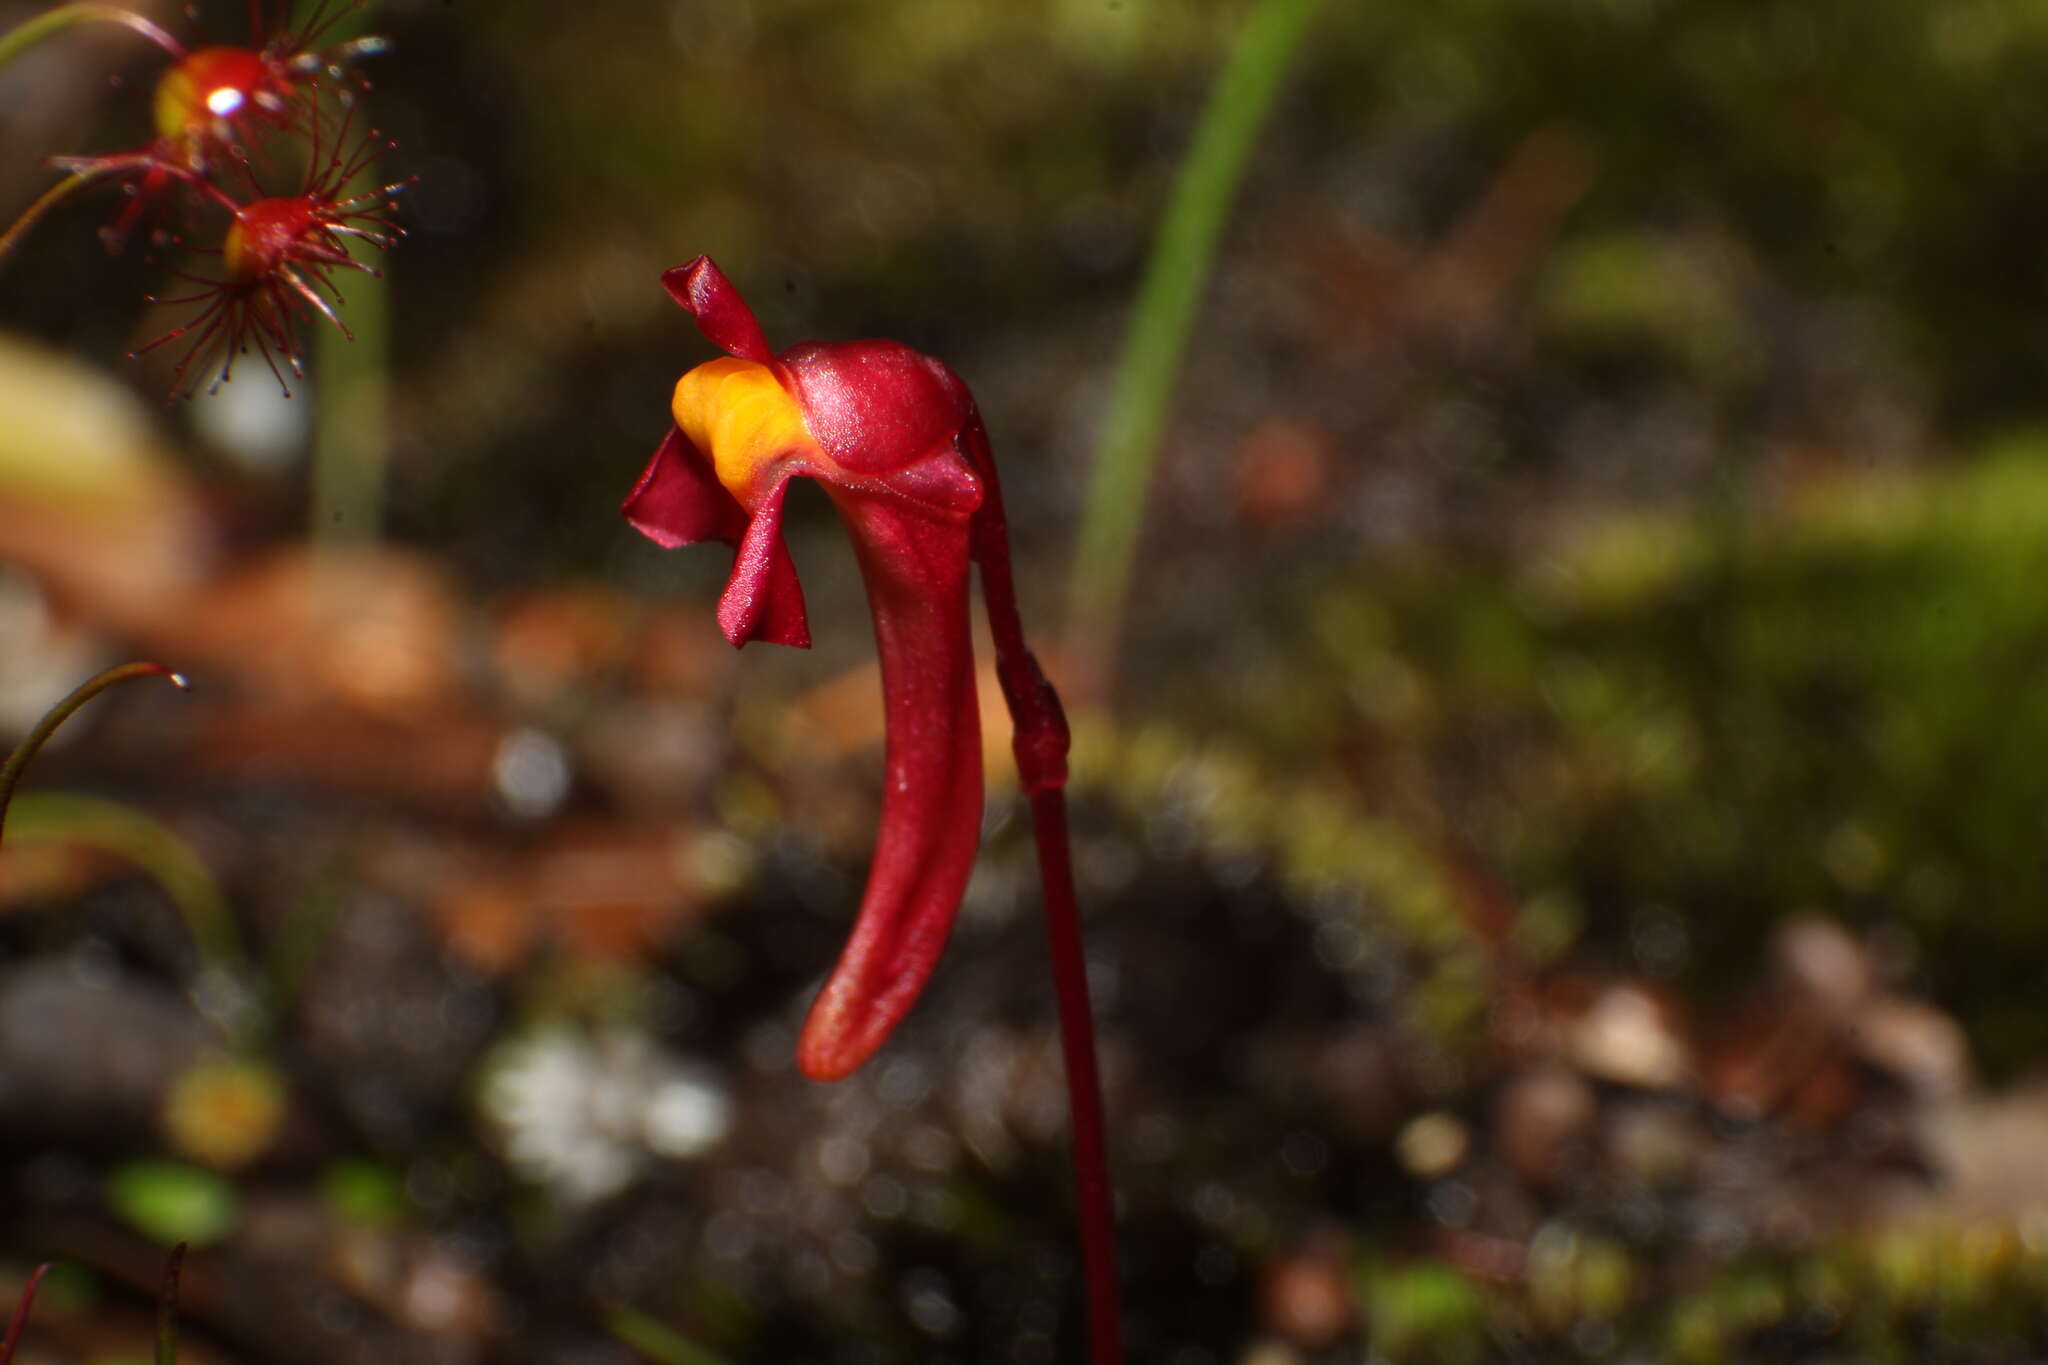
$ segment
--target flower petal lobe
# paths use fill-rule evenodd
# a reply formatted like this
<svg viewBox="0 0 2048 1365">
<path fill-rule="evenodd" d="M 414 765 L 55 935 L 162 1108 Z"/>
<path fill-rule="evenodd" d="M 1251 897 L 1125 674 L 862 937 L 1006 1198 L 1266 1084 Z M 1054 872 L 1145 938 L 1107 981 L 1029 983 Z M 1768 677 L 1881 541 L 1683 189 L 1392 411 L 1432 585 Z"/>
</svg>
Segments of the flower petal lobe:
<svg viewBox="0 0 2048 1365">
<path fill-rule="evenodd" d="M 708 459 L 676 428 L 670 429 L 621 507 L 624 517 L 633 527 L 666 549 L 711 540 L 737 541 L 745 532 L 748 517 L 735 499 L 719 482 Z"/>
<path fill-rule="evenodd" d="M 708 256 L 700 255 L 688 264 L 665 272 L 661 280 L 674 300 L 693 315 L 702 334 L 715 345 L 737 357 L 769 364 L 775 357 L 756 318 L 736 288 Z"/>
<path fill-rule="evenodd" d="M 731 577 L 718 605 L 717 617 L 726 638 L 737 648 L 754 639 L 800 648 L 811 647 L 803 593 L 781 533 L 781 518 L 788 482 L 786 476 L 770 489 L 748 523 L 738 545 Z"/>
</svg>

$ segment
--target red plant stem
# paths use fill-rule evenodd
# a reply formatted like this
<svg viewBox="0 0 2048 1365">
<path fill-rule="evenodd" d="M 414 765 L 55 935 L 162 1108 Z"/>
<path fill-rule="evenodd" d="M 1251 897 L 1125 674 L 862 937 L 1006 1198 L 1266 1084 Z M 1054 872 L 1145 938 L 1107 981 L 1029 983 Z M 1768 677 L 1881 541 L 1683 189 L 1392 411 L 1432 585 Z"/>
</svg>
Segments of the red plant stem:
<svg viewBox="0 0 2048 1365">
<path fill-rule="evenodd" d="M 1108 1172 L 1103 1111 L 1089 992 L 1072 868 L 1063 789 L 1053 788 L 1031 796 L 1033 824 L 1042 881 L 1069 1099 L 1074 1166 L 1092 1361 L 1096 1365 L 1117 1365 L 1122 1359 L 1119 1292 L 1115 1250 L 1114 1199 Z"/>
<path fill-rule="evenodd" d="M 5 1332 L 4 1337 L 0 1337 L 0 1365 L 10 1365 L 39 1286 L 44 1276 L 51 1268 L 52 1263 L 46 1262 L 39 1265 L 32 1273 L 13 1311 Z"/>
<path fill-rule="evenodd" d="M 182 1240 L 175 1245 L 168 1257 L 157 1307 L 155 1345 L 152 1365 L 176 1365 L 177 1307 L 181 1274 L 188 1247 Z"/>
<path fill-rule="evenodd" d="M 1067 1085 L 1092 1365 L 1120 1365 L 1123 1359 L 1112 1189 L 1108 1169 L 1103 1104 L 1064 797 L 1069 732 L 1058 695 L 1026 645 L 1017 608 L 999 483 L 985 433 L 977 416 L 962 434 L 963 446 L 985 485 L 984 502 L 977 516 L 975 547 L 996 655 L 998 677 L 1013 720 L 1013 748 L 1022 785 L 1030 801 L 1043 893 Z"/>
</svg>

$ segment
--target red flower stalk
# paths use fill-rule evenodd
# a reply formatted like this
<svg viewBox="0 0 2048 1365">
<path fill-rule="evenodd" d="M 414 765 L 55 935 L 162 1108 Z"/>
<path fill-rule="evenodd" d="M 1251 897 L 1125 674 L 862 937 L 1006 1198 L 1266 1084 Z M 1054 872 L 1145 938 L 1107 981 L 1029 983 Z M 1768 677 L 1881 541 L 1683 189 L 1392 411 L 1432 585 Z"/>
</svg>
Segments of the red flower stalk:
<svg viewBox="0 0 2048 1365">
<path fill-rule="evenodd" d="M 380 272 L 348 255 L 346 237 L 388 249 L 404 232 L 377 210 L 396 209 L 391 197 L 411 181 L 401 181 L 346 198 L 346 186 L 392 144 L 370 135 L 345 159 L 337 155 L 310 173 L 302 193 L 238 204 L 209 180 L 196 181 L 199 189 L 233 214 L 221 251 L 223 271 L 217 280 L 180 273 L 200 290 L 160 302 L 204 305 L 185 322 L 136 349 L 137 356 L 189 335 L 193 340 L 173 374 L 172 392 L 192 396 L 217 358 L 221 364 L 207 392 L 230 380 L 235 359 L 254 346 L 289 398 L 291 390 L 278 361 L 283 360 L 295 376 L 304 377 L 295 335 L 295 315 L 309 310 L 354 339 L 334 308 L 342 300 L 330 271 L 349 268 L 374 276 Z"/>
<path fill-rule="evenodd" d="M 10 1365 L 41 1281 L 50 1269 L 52 1263 L 43 1262 L 32 1272 L 10 1316 L 4 1335 L 0 1337 L 0 1365 Z"/>
</svg>

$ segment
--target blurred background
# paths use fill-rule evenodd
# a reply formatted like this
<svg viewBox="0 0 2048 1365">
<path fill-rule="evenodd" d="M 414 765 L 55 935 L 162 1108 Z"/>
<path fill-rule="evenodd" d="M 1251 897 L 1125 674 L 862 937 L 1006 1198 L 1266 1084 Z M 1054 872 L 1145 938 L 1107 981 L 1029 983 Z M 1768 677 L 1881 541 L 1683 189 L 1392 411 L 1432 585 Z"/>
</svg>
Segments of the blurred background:
<svg viewBox="0 0 2048 1365">
<path fill-rule="evenodd" d="M 145 654 L 187 671 L 193 694 L 139 686 L 98 701 L 32 769 L 0 855 L 0 1304 L 40 1258 L 60 1258 L 21 1348 L 25 1363 L 143 1357 L 166 1247 L 188 1239 L 181 1348 L 195 1361 L 1042 1362 L 1077 1359 L 1081 1341 L 1057 1048 L 1029 844 L 991 688 L 987 840 L 952 946 L 922 1004 L 874 1065 L 831 1087 L 795 1074 L 794 1027 L 850 923 L 875 825 L 881 719 L 864 601 L 830 508 L 800 490 L 789 515 L 818 647 L 730 651 L 711 619 L 728 556 L 647 545 L 616 508 L 666 427 L 674 378 L 711 354 L 657 278 L 702 251 L 721 262 L 777 342 L 888 335 L 945 358 L 975 389 L 1002 463 L 1027 625 L 1074 696 L 1076 830 L 1123 1216 L 1132 1358 L 1186 1365 L 1529 1360 L 2012 1361 L 2048 1352 L 2048 1018 L 2039 983 L 2048 952 L 2048 442 L 2039 370 L 2048 348 L 2048 7 L 2032 0 L 1327 4 L 1313 16 L 1235 193 L 1144 497 L 1127 608 L 1103 639 L 1068 632 L 1087 486 L 1153 237 L 1212 87 L 1254 12 L 1244 0 L 673 0 L 669 4 L 391 1 L 346 15 L 393 45 L 356 65 L 409 237 L 345 290 L 355 345 L 308 333 L 310 379 L 288 400 L 252 360 L 215 397 L 166 403 L 178 347 L 127 357 L 175 324 L 175 246 L 101 247 L 118 190 L 76 196 L 0 264 L 0 717 L 11 739 L 97 667 Z M 41 157 L 139 146 L 163 55 L 118 28 L 68 31 L 0 70 L 0 213 L 10 218 L 54 180 Z M 247 42 L 244 6 L 139 5 L 186 41 Z"/>
</svg>

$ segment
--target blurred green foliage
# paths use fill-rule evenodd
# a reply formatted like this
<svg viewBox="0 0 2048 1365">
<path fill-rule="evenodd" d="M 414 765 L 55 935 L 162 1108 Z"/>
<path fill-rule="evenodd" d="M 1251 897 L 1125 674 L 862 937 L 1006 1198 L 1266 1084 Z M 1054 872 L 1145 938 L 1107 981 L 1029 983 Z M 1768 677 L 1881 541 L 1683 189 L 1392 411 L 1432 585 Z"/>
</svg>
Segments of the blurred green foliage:
<svg viewBox="0 0 2048 1365">
<path fill-rule="evenodd" d="M 1581 221 L 1594 232 L 1705 219 L 1736 235 L 1780 285 L 1824 293 L 1850 289 L 1885 295 L 1909 323 L 1922 365 L 1940 377 L 1957 410 L 1974 418 L 2035 408 L 2037 383 L 2013 344 L 2039 335 L 2040 319 L 2012 306 L 2015 297 L 2040 297 L 2046 267 L 2035 249 L 2048 210 L 2030 184 L 2048 146 L 2048 90 L 2030 76 L 2048 57 L 2048 15 L 2037 5 L 1991 0 L 1870 6 L 1838 0 L 1804 0 L 1760 10 L 1733 0 L 1696 4 L 1595 0 L 1539 8 L 1472 0 L 1440 7 L 1346 6 L 1346 31 L 1386 80 L 1354 87 L 1369 109 L 1399 108 L 1494 146 L 1526 129 L 1562 121 L 1593 141 L 1605 166 Z"/>
<path fill-rule="evenodd" d="M 1640 916 L 1675 912 L 1687 938 L 1683 962 L 1636 963 L 1711 987 L 1747 981 L 1768 928 L 1793 911 L 1819 908 L 1852 924 L 1901 930 L 1923 979 L 1964 1021 L 1993 1070 L 2011 1070 L 2048 1047 L 2036 980 L 2048 946 L 2037 890 L 2048 878 L 2048 713 L 2033 704 L 2048 656 L 2048 437 L 2009 437 L 1941 472 L 1844 479 L 1748 508 L 1686 518 L 1652 512 L 1596 521 L 1558 552 L 1524 564 L 1379 566 L 1327 588 L 1285 670 L 1260 673 L 1236 713 L 1258 743 L 1268 782 L 1302 792 L 1270 836 L 1308 865 L 1372 863 L 1381 884 L 1440 888 L 1382 900 L 1413 942 L 1458 933 L 1429 846 L 1476 858 L 1527 904 L 1557 910 L 1586 930 L 1589 948 L 1627 960 Z M 1335 763 L 1358 793 L 1318 802 Z M 1150 769 L 1127 753 L 1120 760 L 1128 783 Z M 1393 838 L 1409 870 L 1374 855 Z"/>
<path fill-rule="evenodd" d="M 234 1231 L 242 1216 L 242 1199 L 232 1181 L 199 1167 L 163 1160 L 136 1160 L 119 1165 L 108 1174 L 105 1192 L 108 1205 L 116 1214 L 146 1236 L 165 1246 L 186 1243 L 203 1246 L 222 1240 Z"/>
<path fill-rule="evenodd" d="M 1359 1264 L 1355 1291 L 1375 1357 L 1415 1365 L 1457 1365 L 1482 1360 L 1568 1361 L 1599 1357 L 1659 1359 L 1679 1365 L 1721 1365 L 1741 1361 L 1968 1362 L 2028 1358 L 2028 1342 L 2038 1342 L 2038 1298 L 2048 1279 L 2048 1259 L 2009 1233 L 1932 1224 L 1831 1238 L 1798 1254 L 1749 1255 L 1698 1276 L 1682 1293 L 1653 1294 L 1631 1274 L 1625 1249 L 1551 1228 L 1535 1241 L 1525 1282 L 1483 1287 L 1449 1264 L 1427 1259 Z"/>
<path fill-rule="evenodd" d="M 1139 815 L 1193 820 L 1211 854 L 1269 853 L 1305 903 L 1330 887 L 1348 888 L 1369 920 L 1438 966 L 1412 1001 L 1444 1025 L 1477 1023 L 1490 988 L 1461 906 L 1461 864 L 1485 868 L 1518 901 L 1518 947 L 1539 962 L 1581 933 L 1590 951 L 1661 974 L 1676 970 L 1715 997 L 1749 981 L 1769 929 L 1794 911 L 1821 910 L 1856 926 L 1893 930 L 1921 981 L 1964 1021 L 1989 1068 L 2006 1074 L 2048 1049 L 2036 981 L 2048 944 L 2037 888 L 2048 883 L 2048 713 L 2032 703 L 2048 658 L 2048 435 L 2003 438 L 1937 472 L 1840 476 L 1749 505 L 1700 514 L 1645 512 L 1596 518 L 1555 552 L 1526 561 L 1380 564 L 1337 577 L 1294 621 L 1298 635 L 1258 662 L 1194 671 L 1151 701 L 1158 719 L 1124 733 L 1083 733 L 1078 779 L 1110 786 Z M 1631 944 L 1646 917 L 1674 916 L 1685 936 L 1680 961 L 1635 961 Z"/>
<path fill-rule="evenodd" d="M 1539 317 L 1561 347 L 1620 360 L 1638 357 L 1645 348 L 1711 392 L 1755 369 L 1759 356 L 1747 323 L 1722 286 L 1692 256 L 1661 240 L 1638 232 L 1581 238 L 1561 249 L 1546 270 L 1538 306 Z"/>
<path fill-rule="evenodd" d="M 1489 1303 L 1476 1283 L 1452 1268 L 1431 1260 L 1399 1265 L 1362 1267 L 1359 1276 L 1359 1292 L 1374 1357 L 1401 1361 L 1434 1360 L 1450 1365 L 1484 1359 L 1487 1344 Z"/>
</svg>

